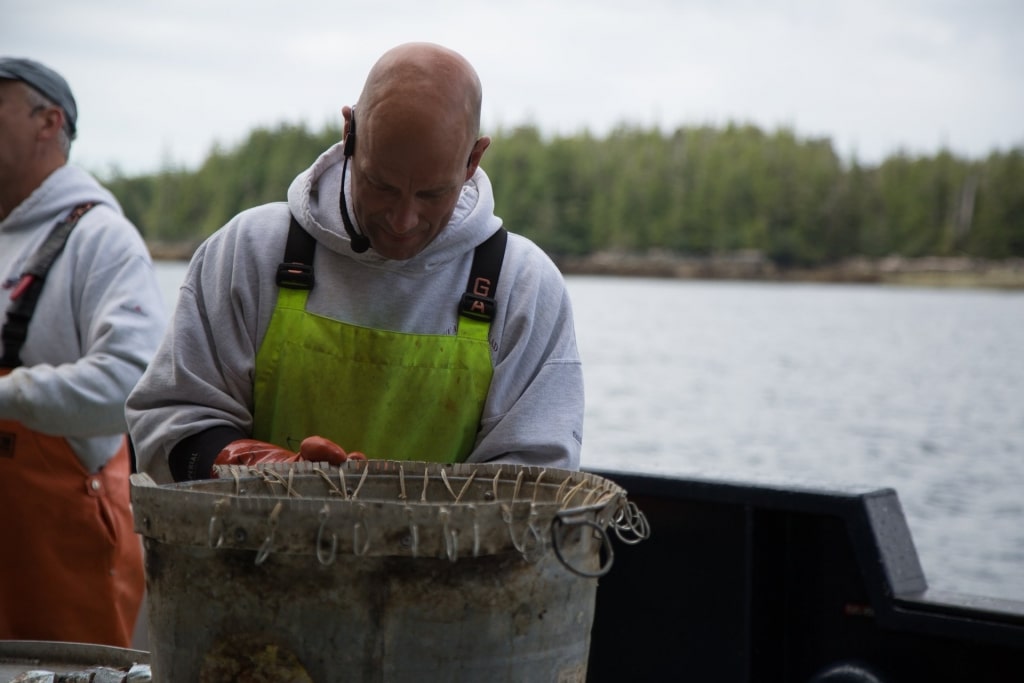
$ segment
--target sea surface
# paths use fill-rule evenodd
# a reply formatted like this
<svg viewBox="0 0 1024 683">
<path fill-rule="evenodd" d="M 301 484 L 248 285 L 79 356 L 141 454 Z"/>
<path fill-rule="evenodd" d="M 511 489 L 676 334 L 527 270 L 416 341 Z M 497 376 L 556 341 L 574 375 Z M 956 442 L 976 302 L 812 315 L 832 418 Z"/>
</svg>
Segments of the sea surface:
<svg viewBox="0 0 1024 683">
<path fill-rule="evenodd" d="M 585 379 L 587 400 L 583 466 L 765 483 L 844 488 L 855 485 L 897 490 L 930 588 L 945 591 L 1024 601 L 1024 292 L 859 285 L 716 282 L 613 277 L 568 276 Z M 186 265 L 163 260 L 157 265 L 169 307 L 173 305 Z"/>
</svg>

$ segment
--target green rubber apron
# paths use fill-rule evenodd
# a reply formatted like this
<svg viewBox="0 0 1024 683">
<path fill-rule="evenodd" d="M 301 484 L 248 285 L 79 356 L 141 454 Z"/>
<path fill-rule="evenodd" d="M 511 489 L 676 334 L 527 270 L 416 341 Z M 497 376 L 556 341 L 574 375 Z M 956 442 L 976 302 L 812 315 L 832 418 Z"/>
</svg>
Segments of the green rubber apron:
<svg viewBox="0 0 1024 683">
<path fill-rule="evenodd" d="M 253 437 L 296 451 L 304 438 L 315 434 L 332 440 L 347 451 L 362 451 L 368 458 L 441 462 L 463 462 L 472 450 L 493 372 L 488 338 L 489 323 L 460 316 L 457 336 L 401 333 L 357 326 L 305 312 L 308 290 L 281 288 L 271 322 L 256 357 Z"/>
</svg>

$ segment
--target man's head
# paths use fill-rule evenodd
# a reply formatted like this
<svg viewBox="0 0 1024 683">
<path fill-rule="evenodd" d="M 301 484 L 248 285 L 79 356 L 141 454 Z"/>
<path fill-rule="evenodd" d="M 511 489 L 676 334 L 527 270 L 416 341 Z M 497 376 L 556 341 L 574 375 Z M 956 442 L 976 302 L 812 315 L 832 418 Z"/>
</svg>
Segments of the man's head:
<svg viewBox="0 0 1024 683">
<path fill-rule="evenodd" d="M 343 108 L 347 134 L 352 131 L 353 116 L 357 122 L 357 142 L 351 161 L 354 211 L 359 225 L 377 252 L 388 258 L 402 260 L 416 256 L 448 224 L 464 183 L 474 174 L 491 139 L 479 137 L 481 86 L 475 70 L 462 56 L 444 47 L 427 43 L 406 43 L 386 52 L 371 69 L 355 109 Z"/>
<path fill-rule="evenodd" d="M 0 220 L 33 191 L 55 169 L 66 163 L 76 128 L 77 106 L 66 81 L 58 74 L 44 65 L 29 59 L 2 57 L 0 61 Z"/>
<path fill-rule="evenodd" d="M 77 105 L 70 88 L 65 79 L 56 72 L 44 65 L 33 60 L 23 58 L 3 57 L 0 61 L 0 79 L 4 79 L 20 81 L 28 85 L 50 106 L 58 106 L 64 112 L 64 128 L 69 142 L 74 139 L 76 133 L 77 113 Z"/>
</svg>

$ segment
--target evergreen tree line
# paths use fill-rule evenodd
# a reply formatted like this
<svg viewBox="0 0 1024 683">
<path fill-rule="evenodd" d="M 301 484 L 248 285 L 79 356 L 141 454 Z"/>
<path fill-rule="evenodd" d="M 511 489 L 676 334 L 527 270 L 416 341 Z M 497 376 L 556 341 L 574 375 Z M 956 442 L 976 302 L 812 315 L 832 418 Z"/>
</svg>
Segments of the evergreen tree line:
<svg viewBox="0 0 1024 683">
<path fill-rule="evenodd" d="M 694 257 L 754 250 L 781 267 L 825 265 L 853 257 L 967 256 L 992 260 L 1024 256 L 1024 148 L 993 153 L 983 160 L 962 159 L 944 150 L 932 156 L 893 155 L 874 167 L 839 158 L 828 139 L 800 139 L 788 128 L 769 133 L 747 124 L 722 127 L 682 127 L 668 134 L 657 129 L 623 126 L 602 138 L 585 133 L 547 138 L 533 125 L 498 131 L 482 163 L 494 186 L 496 211 L 510 229 L 531 238 L 553 256 L 581 256 L 606 251 L 642 253 L 657 249 Z M 245 208 L 285 198 L 289 183 L 325 149 L 341 138 L 341 127 L 327 126 L 319 132 L 284 124 L 274 129 L 258 129 L 233 150 L 215 148 L 197 171 L 167 168 L 156 174 L 131 177 L 116 174 L 105 181 L 149 242 L 196 244 Z"/>
</svg>

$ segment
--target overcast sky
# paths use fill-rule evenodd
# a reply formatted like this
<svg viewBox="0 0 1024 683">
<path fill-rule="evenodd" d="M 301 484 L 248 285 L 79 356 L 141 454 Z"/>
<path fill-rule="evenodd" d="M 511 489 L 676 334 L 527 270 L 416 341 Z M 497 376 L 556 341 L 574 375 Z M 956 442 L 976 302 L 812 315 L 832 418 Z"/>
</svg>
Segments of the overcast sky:
<svg viewBox="0 0 1024 683">
<path fill-rule="evenodd" d="M 0 0 L 0 54 L 37 58 L 62 73 L 70 83 L 79 105 L 79 137 L 72 151 L 72 160 L 102 174 L 116 167 L 129 174 L 154 171 L 167 164 L 196 168 L 215 143 L 232 147 L 256 127 L 301 122 L 316 130 L 340 120 L 340 106 L 356 101 L 367 70 L 383 51 L 401 42 L 423 40 L 442 43 L 463 53 L 476 67 L 484 84 L 484 132 L 530 123 L 550 134 L 572 134 L 586 129 L 601 136 L 620 123 L 672 130 L 680 126 L 750 122 L 769 132 L 785 126 L 802 138 L 829 137 L 841 157 L 872 164 L 897 151 L 930 155 L 943 147 L 970 159 L 1024 145 L 1024 8 L 1022 0 L 601 0 L 329 0 Z"/>
</svg>

